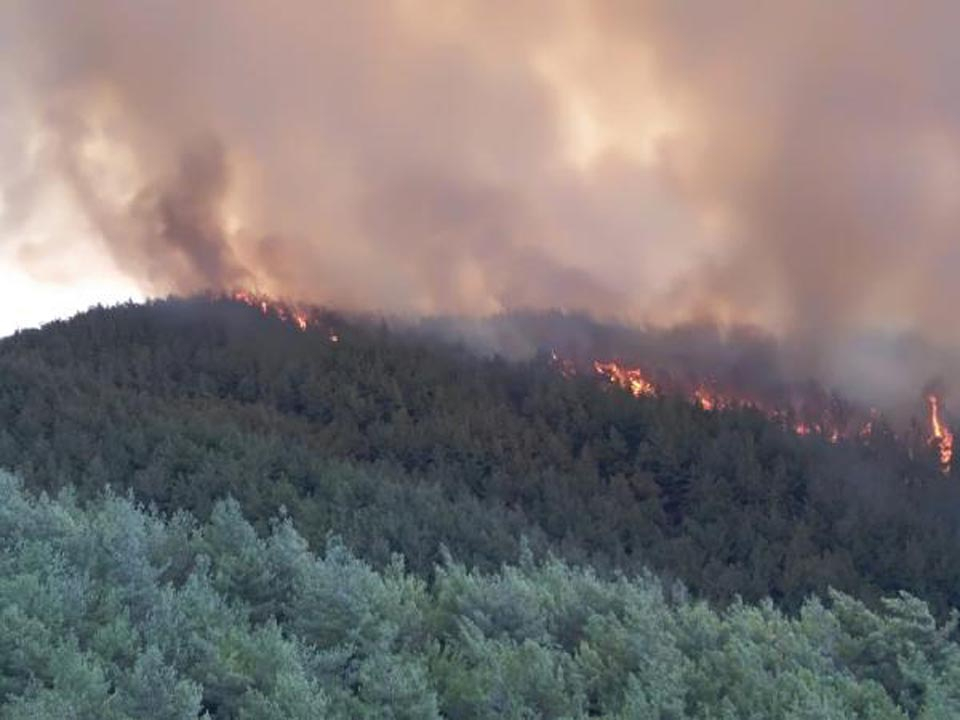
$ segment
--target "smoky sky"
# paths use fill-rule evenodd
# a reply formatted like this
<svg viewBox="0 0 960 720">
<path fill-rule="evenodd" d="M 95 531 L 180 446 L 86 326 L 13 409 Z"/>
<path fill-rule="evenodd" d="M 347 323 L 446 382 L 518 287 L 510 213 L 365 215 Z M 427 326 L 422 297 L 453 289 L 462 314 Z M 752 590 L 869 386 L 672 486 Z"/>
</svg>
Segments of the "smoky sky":
<svg viewBox="0 0 960 720">
<path fill-rule="evenodd" d="M 687 320 L 756 323 L 789 339 L 797 363 L 818 372 L 858 376 L 861 339 L 867 333 L 895 333 L 951 348 L 960 344 L 957 326 L 960 199 L 960 46 L 953 36 L 960 19 L 957 3 L 791 2 L 696 3 L 581 0 L 500 3 L 421 0 L 263 3 L 250 1 L 6 0 L 0 6 L 0 102 L 8 109 L 0 128 L 4 222 L 10 228 L 44 209 L 44 187 L 61 186 L 89 221 L 91 233 L 30 242 L 16 249 L 18 261 L 44 273 L 78 243 L 104 253 L 148 292 L 185 292 L 242 286 L 346 308 L 414 313 L 489 314 L 513 308 L 556 308 L 661 324 Z"/>
</svg>

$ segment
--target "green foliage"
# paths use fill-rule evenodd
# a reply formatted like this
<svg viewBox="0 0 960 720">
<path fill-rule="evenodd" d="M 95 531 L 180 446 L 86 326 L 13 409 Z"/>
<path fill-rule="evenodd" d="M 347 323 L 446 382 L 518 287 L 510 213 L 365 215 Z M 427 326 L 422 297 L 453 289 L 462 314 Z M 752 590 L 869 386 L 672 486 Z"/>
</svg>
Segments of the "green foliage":
<svg viewBox="0 0 960 720">
<path fill-rule="evenodd" d="M 0 475 L 0 719 L 81 718 L 117 720 L 359 718 L 426 720 L 434 718 L 656 718 L 663 720 L 741 718 L 938 720 L 957 717 L 960 706 L 960 652 L 956 615 L 939 624 L 923 601 L 903 593 L 873 609 L 841 593 L 805 602 L 797 615 L 785 614 L 771 603 L 734 603 L 719 611 L 648 576 L 605 578 L 552 557 L 538 562 L 526 551 L 518 563 L 487 574 L 447 558 L 428 585 L 396 560 L 378 571 L 332 539 L 322 554 L 313 554 L 286 518 L 274 521 L 264 535 L 255 531 L 232 500 L 218 502 L 202 525 L 182 513 L 167 519 L 109 491 L 81 506 L 67 491 L 54 499 L 30 496 L 13 476 Z"/>
<path fill-rule="evenodd" d="M 428 579 L 446 547 L 459 560 L 490 572 L 519 556 L 524 538 L 536 558 L 549 553 L 603 572 L 653 570 L 680 579 L 699 596 L 720 600 L 773 598 L 780 606 L 795 609 L 808 594 L 836 587 L 875 606 L 880 597 L 905 589 L 929 602 L 938 616 L 960 602 L 957 520 L 960 515 L 960 477 L 942 478 L 935 457 L 911 457 L 880 431 L 868 444 L 832 446 L 815 438 L 797 438 L 749 410 L 709 413 L 677 399 L 639 399 L 590 377 L 565 379 L 538 360 L 518 364 L 480 357 L 422 336 L 405 336 L 369 322 L 322 316 L 341 338 L 335 345 L 319 330 L 305 333 L 249 307 L 226 301 L 191 300 L 102 309 L 0 342 L 0 466 L 15 469 L 33 491 L 75 486 L 81 499 L 93 497 L 107 484 L 171 514 L 183 508 L 206 520 L 223 497 L 234 496 L 243 512 L 260 532 L 284 508 L 312 548 L 322 548 L 332 532 L 372 566 L 383 569 L 398 552 L 412 571 Z M 250 556 L 237 556 L 212 579 L 217 590 L 247 592 L 257 619 L 280 611 L 269 599 L 269 587 L 305 581 L 286 574 L 274 577 L 264 554 L 289 551 L 291 563 L 304 548 L 271 549 L 243 543 Z M 136 599 L 154 571 L 164 580 L 182 580 L 187 569 L 183 548 L 191 529 L 185 525 L 170 541 L 168 567 L 113 567 L 135 620 L 143 610 Z M 118 548 L 148 541 L 128 527 L 108 541 Z M 242 541 L 211 530 L 211 545 Z"/>
</svg>

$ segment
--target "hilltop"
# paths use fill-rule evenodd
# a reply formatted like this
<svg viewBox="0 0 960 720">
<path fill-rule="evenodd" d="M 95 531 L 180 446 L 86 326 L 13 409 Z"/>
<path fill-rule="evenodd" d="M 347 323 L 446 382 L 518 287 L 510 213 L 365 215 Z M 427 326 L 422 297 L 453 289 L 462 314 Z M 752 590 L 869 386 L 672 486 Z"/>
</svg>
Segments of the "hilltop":
<svg viewBox="0 0 960 720">
<path fill-rule="evenodd" d="M 877 432 L 868 443 L 832 443 L 796 435 L 748 406 L 711 412 L 681 397 L 637 397 L 591 374 L 564 377 L 542 354 L 515 362 L 424 333 L 408 333 L 382 322 L 313 310 L 314 331 L 234 299 L 194 298 L 99 309 L 0 341 L 0 466 L 18 472 L 29 490 L 55 492 L 70 486 L 82 499 L 97 497 L 106 485 L 150 504 L 168 516 L 183 509 L 207 518 L 218 500 L 231 496 L 263 532 L 274 515 L 286 513 L 313 548 L 321 547 L 332 532 L 374 567 L 387 567 L 394 552 L 403 555 L 411 571 L 430 579 L 446 547 L 458 560 L 488 572 L 518 558 L 525 544 L 538 558 L 549 553 L 605 574 L 653 569 L 715 600 L 771 598 L 791 609 L 811 593 L 834 587 L 874 603 L 881 595 L 906 589 L 928 600 L 940 611 L 960 603 L 960 568 L 956 564 L 960 484 L 941 472 L 936 452 L 910 453 L 891 435 Z"/>
</svg>

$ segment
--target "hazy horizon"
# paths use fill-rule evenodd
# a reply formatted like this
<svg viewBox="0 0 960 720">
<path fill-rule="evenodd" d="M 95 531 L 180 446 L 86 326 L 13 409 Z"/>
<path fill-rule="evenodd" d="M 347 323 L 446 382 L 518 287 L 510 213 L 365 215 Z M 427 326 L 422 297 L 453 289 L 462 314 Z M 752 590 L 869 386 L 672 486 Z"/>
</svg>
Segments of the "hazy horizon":
<svg viewBox="0 0 960 720">
<path fill-rule="evenodd" d="M 290 2 L 281 11 L 253 2 L 132 4 L 119 0 L 85 2 L 12 0 L 0 8 L 0 36 L 7 58 L 0 80 L 0 278 L 10 299 L 0 314 L 0 335 L 101 302 L 251 285 L 276 295 L 352 309 L 481 316 L 523 307 L 576 309 L 632 322 L 754 323 L 789 341 L 797 368 L 828 379 L 870 374 L 851 346 L 878 335 L 912 337 L 951 356 L 960 343 L 952 312 L 960 303 L 960 247 L 952 236 L 960 218 L 960 108 L 953 68 L 960 53 L 952 36 L 960 6 L 934 1 L 882 13 L 870 2 L 686 5 L 664 2 L 531 1 L 496 7 L 480 2 Z M 954 380 L 954 367 L 926 362 L 900 369 L 917 386 L 938 375 Z"/>
</svg>

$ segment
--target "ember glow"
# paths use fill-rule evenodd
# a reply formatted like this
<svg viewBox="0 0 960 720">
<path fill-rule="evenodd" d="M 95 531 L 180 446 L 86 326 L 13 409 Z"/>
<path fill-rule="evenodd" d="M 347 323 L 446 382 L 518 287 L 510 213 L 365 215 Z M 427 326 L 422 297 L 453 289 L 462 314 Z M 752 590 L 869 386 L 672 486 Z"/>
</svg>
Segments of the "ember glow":
<svg viewBox="0 0 960 720">
<path fill-rule="evenodd" d="M 88 264 L 57 262 L 71 246 L 104 256 L 147 295 L 217 291 L 253 284 L 337 308 L 420 313 L 486 314 L 522 307 L 583 309 L 662 324 L 710 315 L 802 335 L 815 355 L 845 332 L 889 324 L 943 334 L 957 291 L 949 236 L 960 214 L 954 202 L 960 106 L 950 100 L 958 5 L 939 0 L 922 6 L 911 24 L 865 0 L 842 3 L 698 3 L 535 0 L 508 6 L 476 0 L 381 2 L 289 1 L 281 14 L 254 0 L 212 3 L 105 0 L 30 2 L 0 2 L 0 39 L 6 51 L 0 81 L 0 214 L 19 263 L 45 278 L 89 275 Z M 71 218 L 67 232 L 22 233 L 27 221 L 66 215 Z M 830 43 L 796 43 L 797 32 L 817 37 L 830 26 Z"/>
<path fill-rule="evenodd" d="M 816 436 L 834 444 L 843 441 L 869 442 L 879 422 L 883 422 L 883 416 L 877 408 L 859 409 L 851 404 L 825 398 L 815 391 L 786 393 L 780 402 L 769 399 L 763 400 L 730 390 L 723 391 L 706 382 L 686 383 L 669 377 L 661 382 L 656 379 L 659 375 L 636 366 L 627 366 L 618 361 L 593 361 L 594 370 L 609 382 L 628 391 L 636 397 L 662 397 L 670 395 L 682 397 L 707 412 L 747 408 L 756 410 L 772 421 L 790 430 L 799 436 Z M 944 418 L 942 400 L 938 395 L 930 393 L 925 396 L 929 429 L 928 443 L 935 448 L 942 471 L 947 474 L 950 470 L 953 451 L 953 434 Z M 556 366 L 565 368 L 564 375 L 569 377 L 573 364 L 569 361 L 561 362 L 554 352 L 553 360 Z M 904 440 L 909 436 L 905 432 L 899 439 Z"/>
<path fill-rule="evenodd" d="M 718 397 L 711 393 L 708 389 L 701 386 L 696 388 L 693 392 L 695 400 L 698 402 L 702 409 L 709 411 L 723 407 L 724 403 Z"/>
<path fill-rule="evenodd" d="M 262 293 L 244 290 L 238 290 L 231 293 L 231 298 L 238 302 L 257 309 L 264 315 L 274 316 L 285 322 L 289 322 L 295 325 L 300 331 L 306 331 L 310 325 L 310 316 L 307 310 L 291 304 L 273 299 Z"/>
<path fill-rule="evenodd" d="M 786 341 L 791 371 L 871 405 L 915 404 L 931 376 L 960 389 L 960 328 L 952 319 L 960 298 L 954 229 L 960 222 L 955 190 L 960 174 L 960 104 L 952 100 L 960 4 L 934 0 L 903 12 L 878 13 L 874 3 L 705 3 L 533 0 L 521 3 L 393 1 L 288 0 L 280 14 L 261 2 L 11 0 L 0 5 L 0 275 L 29 277 L 28 291 L 0 310 L 0 328 L 34 321 L 20 307 L 42 319 L 83 309 L 92 302 L 170 294 L 227 293 L 240 286 L 348 311 L 484 317 L 521 309 L 580 311 L 633 326 L 681 327 L 703 321 L 756 327 Z M 696 377 L 681 388 L 707 411 L 745 403 L 743 394 Z M 581 367 L 649 396 L 661 378 L 614 367 L 607 349 L 596 349 L 606 368 Z M 316 318 L 301 308 L 244 293 L 261 310 L 308 331 Z M 797 423 L 798 431 L 843 437 L 857 431 L 847 421 L 825 422 L 820 407 Z M 859 339 L 905 337 L 917 351 L 877 353 Z M 106 291 L 109 278 L 130 290 Z"/>
<path fill-rule="evenodd" d="M 302 333 L 314 328 L 319 329 L 321 324 L 315 308 L 279 300 L 260 292 L 245 290 L 236 290 L 228 296 L 235 301 L 258 310 L 264 315 L 274 317 L 295 327 Z M 333 343 L 338 343 L 340 339 L 339 335 L 332 330 L 327 329 L 328 339 Z"/>
<path fill-rule="evenodd" d="M 941 465 L 945 472 L 949 471 L 952 459 L 953 449 L 953 434 L 941 417 L 941 402 L 937 395 L 930 393 L 927 397 L 929 408 L 929 419 L 931 431 L 930 441 L 938 450 Z"/>
<path fill-rule="evenodd" d="M 626 368 L 615 362 L 606 362 L 594 361 L 594 367 L 597 373 L 605 377 L 612 383 L 618 384 L 628 390 L 636 397 L 656 395 L 657 391 L 651 382 L 644 378 L 642 370 L 638 368 Z"/>
<path fill-rule="evenodd" d="M 790 427 L 798 436 L 817 435 L 835 443 L 845 435 L 826 411 L 816 415 L 815 419 L 790 419 L 798 413 L 794 408 L 786 408 L 730 392 L 722 392 L 702 382 L 689 384 L 673 380 L 661 385 L 652 380 L 652 374 L 639 367 L 628 367 L 615 361 L 594 361 L 593 366 L 596 372 L 613 384 L 621 387 L 637 397 L 652 397 L 670 395 L 682 396 L 705 411 L 716 411 L 739 408 L 752 408 L 762 413 L 772 420 Z M 863 436 L 869 435 L 870 429 L 865 423 L 856 434 Z"/>
</svg>

